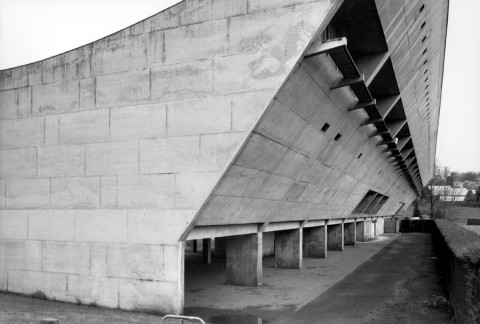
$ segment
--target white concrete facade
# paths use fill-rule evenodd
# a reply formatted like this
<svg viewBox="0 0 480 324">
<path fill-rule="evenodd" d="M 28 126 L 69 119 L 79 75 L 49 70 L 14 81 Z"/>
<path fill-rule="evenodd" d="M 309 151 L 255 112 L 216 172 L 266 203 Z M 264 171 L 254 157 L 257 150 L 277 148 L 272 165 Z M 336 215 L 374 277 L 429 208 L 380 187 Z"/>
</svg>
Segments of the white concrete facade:
<svg viewBox="0 0 480 324">
<path fill-rule="evenodd" d="M 179 313 L 183 310 L 184 240 L 199 227 L 224 225 L 227 234 L 232 224 L 250 226 L 246 233 L 268 223 L 348 218 L 365 193 L 371 188 L 391 197 L 379 211 L 378 215 L 393 215 L 402 203 L 410 204 L 416 193 L 383 156 L 368 135 L 372 128 L 360 128 L 356 123 L 365 117 L 356 112 L 352 117 L 346 110 L 357 100 L 348 89 L 330 90 L 331 84 L 342 77 L 326 54 L 315 61 L 302 61 L 304 52 L 319 36 L 343 1 L 339 0 L 305 0 L 287 1 L 255 0 L 185 0 L 179 4 L 128 28 L 93 43 L 46 60 L 0 72 L 0 290 L 25 294 L 43 294 L 49 299 L 133 310 Z M 332 126 L 328 133 L 320 131 L 327 120 Z M 426 179 L 429 165 L 426 161 L 421 172 Z M 342 141 L 338 143 L 332 137 L 342 132 Z M 356 158 L 361 151 L 365 159 Z M 198 238 L 213 237 L 199 234 Z"/>
</svg>

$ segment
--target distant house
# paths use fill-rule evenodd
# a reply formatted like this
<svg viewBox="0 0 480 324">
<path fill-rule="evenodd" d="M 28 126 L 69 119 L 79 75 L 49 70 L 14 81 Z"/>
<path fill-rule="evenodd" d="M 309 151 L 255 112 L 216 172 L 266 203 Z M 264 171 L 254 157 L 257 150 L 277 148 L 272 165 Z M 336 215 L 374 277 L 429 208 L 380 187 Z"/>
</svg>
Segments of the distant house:
<svg viewBox="0 0 480 324">
<path fill-rule="evenodd" d="M 476 188 L 480 186 L 480 182 L 468 181 L 463 181 L 465 182 L 456 181 L 458 182 L 453 182 L 453 188 L 465 188 L 468 190 L 476 190 Z"/>
<path fill-rule="evenodd" d="M 464 201 L 468 191 L 468 189 L 466 188 L 460 187 L 462 188 L 457 187 L 445 186 L 433 186 L 432 188 L 434 195 L 438 195 L 440 200 L 445 201 Z"/>
</svg>

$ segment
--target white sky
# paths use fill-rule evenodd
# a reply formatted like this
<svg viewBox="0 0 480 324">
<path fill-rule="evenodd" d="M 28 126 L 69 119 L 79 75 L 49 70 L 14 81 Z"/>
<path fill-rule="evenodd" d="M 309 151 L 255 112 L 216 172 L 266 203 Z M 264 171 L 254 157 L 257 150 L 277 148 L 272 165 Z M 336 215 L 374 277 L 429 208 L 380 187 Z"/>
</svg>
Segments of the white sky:
<svg viewBox="0 0 480 324">
<path fill-rule="evenodd" d="M 37 61 L 86 44 L 124 28 L 175 4 L 179 0 L 0 0 L 0 70 Z M 480 0 L 450 0 L 450 9 L 448 25 L 447 44 L 440 124 L 437 151 L 437 158 L 442 165 L 449 166 L 452 171 L 480 171 L 480 101 L 477 97 L 480 93 L 480 18 Z"/>
</svg>

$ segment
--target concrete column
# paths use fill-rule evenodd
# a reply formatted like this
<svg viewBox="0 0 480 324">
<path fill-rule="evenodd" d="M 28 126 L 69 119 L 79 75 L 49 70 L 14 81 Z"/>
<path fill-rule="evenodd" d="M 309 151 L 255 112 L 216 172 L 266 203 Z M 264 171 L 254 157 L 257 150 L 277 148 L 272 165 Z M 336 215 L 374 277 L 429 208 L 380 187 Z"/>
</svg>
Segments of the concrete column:
<svg viewBox="0 0 480 324">
<path fill-rule="evenodd" d="M 279 231 L 275 232 L 275 268 L 298 269 L 302 268 L 302 244 L 303 240 L 302 235 L 302 230 L 300 227 L 299 229 Z"/>
<path fill-rule="evenodd" d="M 355 222 L 351 222 L 353 223 L 344 223 L 344 245 L 347 246 L 355 246 L 356 242 L 356 226 Z"/>
<path fill-rule="evenodd" d="M 377 225 L 377 220 L 373 220 L 372 222 L 373 226 L 373 236 L 377 236 L 377 228 L 376 223 Z"/>
<path fill-rule="evenodd" d="M 304 242 L 304 256 L 310 258 L 327 258 L 327 241 L 326 226 L 318 226 L 320 227 L 303 228 Z"/>
<path fill-rule="evenodd" d="M 367 241 L 371 239 L 374 235 L 374 225 L 373 221 L 369 220 L 367 222 L 366 220 L 364 224 L 365 230 L 365 240 Z"/>
<path fill-rule="evenodd" d="M 384 234 L 384 219 L 382 218 L 377 218 L 375 225 L 376 225 L 376 235 L 380 235 Z"/>
<path fill-rule="evenodd" d="M 215 240 L 214 253 L 214 257 L 219 258 L 225 258 L 226 256 L 226 250 L 227 238 L 225 237 L 216 237 Z"/>
<path fill-rule="evenodd" d="M 356 241 L 363 242 L 367 241 L 365 230 L 366 230 L 364 221 L 357 221 L 356 224 Z"/>
<path fill-rule="evenodd" d="M 203 239 L 203 251 L 202 249 L 203 257 L 203 263 L 208 264 L 212 263 L 211 262 L 211 239 L 209 238 L 207 239 Z"/>
<path fill-rule="evenodd" d="M 327 249 L 330 251 L 343 251 L 344 249 L 344 227 L 342 222 L 341 224 L 329 225 L 327 225 Z"/>
<path fill-rule="evenodd" d="M 262 233 L 258 233 L 256 234 L 252 234 L 227 237 L 226 256 L 226 283 L 231 285 L 244 286 L 260 286 L 262 283 Z"/>
</svg>

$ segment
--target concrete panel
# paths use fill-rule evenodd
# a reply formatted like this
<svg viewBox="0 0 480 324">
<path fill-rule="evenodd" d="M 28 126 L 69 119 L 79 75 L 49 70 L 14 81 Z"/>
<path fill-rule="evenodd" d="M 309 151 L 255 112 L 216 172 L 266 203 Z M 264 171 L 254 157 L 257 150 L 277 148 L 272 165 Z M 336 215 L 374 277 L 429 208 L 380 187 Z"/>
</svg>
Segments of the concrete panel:
<svg viewBox="0 0 480 324">
<path fill-rule="evenodd" d="M 97 42 L 93 43 L 92 68 L 92 76 L 96 75 L 109 74 L 128 71 L 141 69 L 146 66 L 146 48 L 147 44 L 146 39 L 147 35 L 145 34 L 133 36 L 101 42 Z"/>
<path fill-rule="evenodd" d="M 208 97 L 210 98 L 191 100 L 181 101 L 168 104 L 168 120 L 167 122 L 168 136 L 176 136 L 191 135 L 229 132 L 232 124 L 231 117 L 232 113 L 231 108 L 231 101 L 229 97 Z"/>
<path fill-rule="evenodd" d="M 199 97 L 203 97 L 211 93 L 213 89 L 213 77 L 212 64 L 211 60 L 201 60 L 201 61 L 163 66 L 150 69 L 152 74 L 151 79 L 152 92 L 151 96 L 153 100 L 165 102 Z"/>
<path fill-rule="evenodd" d="M 104 176 L 100 178 L 100 203 L 101 207 L 117 207 L 117 176 Z"/>
<path fill-rule="evenodd" d="M 45 116 L 45 146 L 55 146 L 59 145 L 59 116 L 57 115 L 48 115 L 50 116 Z"/>
<path fill-rule="evenodd" d="M 133 244 L 129 245 L 123 244 L 109 244 L 107 247 L 107 276 L 111 277 L 132 279 L 153 280 L 164 280 L 164 262 L 166 261 L 164 258 L 164 247 L 160 245 L 151 245 Z"/>
<path fill-rule="evenodd" d="M 64 209 L 79 208 L 98 208 L 100 205 L 100 177 L 74 177 L 72 178 L 55 178 L 51 179 L 51 207 L 54 208 Z"/>
<path fill-rule="evenodd" d="M 107 273 L 107 243 L 91 243 L 91 254 L 90 265 L 91 275 L 102 277 L 106 277 Z"/>
<path fill-rule="evenodd" d="M 344 225 L 342 222 L 341 224 L 333 225 L 327 225 L 327 249 L 330 251 L 343 251 L 344 249 Z"/>
<path fill-rule="evenodd" d="M 93 276 L 77 275 L 68 275 L 67 295 L 73 297 L 83 304 L 94 304 L 100 306 L 114 308 L 118 307 L 118 279 L 114 278 L 105 278 Z"/>
<path fill-rule="evenodd" d="M 26 118 L 24 119 L 0 121 L 0 149 L 7 149 L 31 147 L 39 146 L 44 144 L 44 122 L 43 118 Z"/>
<path fill-rule="evenodd" d="M 255 0 L 250 3 L 249 8 L 249 12 L 256 12 L 274 9 L 282 7 L 286 7 L 311 2 L 316 0 Z"/>
<path fill-rule="evenodd" d="M 21 88 L 3 91 L 0 91 L 0 107 L 3 107 L 0 110 L 0 119 L 8 119 L 31 115 L 31 102 L 32 104 L 31 95 L 32 87 L 28 87 L 24 88 Z"/>
<path fill-rule="evenodd" d="M 75 236 L 74 231 L 75 225 L 73 212 L 69 211 L 53 210 L 38 210 L 29 212 L 28 217 L 28 238 L 31 240 L 40 240 L 63 241 L 74 241 Z"/>
<path fill-rule="evenodd" d="M 260 171 L 233 165 L 228 170 L 224 178 L 220 183 L 218 188 L 216 189 L 215 194 L 228 196 L 247 197 L 252 198 L 256 197 L 260 189 L 271 175 Z"/>
<path fill-rule="evenodd" d="M 41 292 L 48 298 L 54 298 L 60 301 L 68 301 L 72 302 L 75 300 L 66 298 L 67 276 L 64 274 L 49 273 L 33 271 L 15 271 L 13 270 L 8 272 L 8 291 L 25 294 L 32 294 L 37 292 Z"/>
<path fill-rule="evenodd" d="M 246 135 L 245 133 L 226 133 L 222 134 L 202 135 L 200 139 L 200 155 L 201 171 L 222 171 L 232 159 L 238 148 L 243 142 Z"/>
<path fill-rule="evenodd" d="M 180 289 L 178 283 L 174 282 L 146 281 L 134 280 L 119 280 L 119 305 L 121 309 L 142 311 L 147 312 L 158 312 L 164 314 L 180 314 L 183 307 L 183 294 L 178 290 Z"/>
<path fill-rule="evenodd" d="M 16 179 L 6 181 L 6 208 L 48 208 L 50 205 L 50 179 Z"/>
<path fill-rule="evenodd" d="M 274 91 L 270 90 L 265 91 L 249 92 L 233 95 L 232 96 L 232 131 L 247 131 L 251 130 L 270 102 L 274 95 Z"/>
<path fill-rule="evenodd" d="M 59 143 L 64 144 L 92 143 L 99 142 L 106 142 L 109 138 L 109 111 L 105 109 L 103 110 L 88 111 L 59 115 Z"/>
<path fill-rule="evenodd" d="M 70 111 L 74 111 L 79 109 L 79 81 L 65 81 L 61 82 L 41 85 L 32 87 L 32 109 L 33 115 L 53 114 L 54 113 Z"/>
<path fill-rule="evenodd" d="M 0 165 L 2 166 L 0 169 L 0 178 L 4 179 L 19 178 L 31 178 L 36 176 L 36 150 L 32 148 L 30 149 L 0 150 Z"/>
<path fill-rule="evenodd" d="M 85 79 L 81 79 L 80 82 L 80 98 L 79 100 L 80 110 L 86 110 L 95 109 L 96 105 L 96 79 L 94 78 L 87 78 Z"/>
<path fill-rule="evenodd" d="M 175 201 L 174 192 L 174 174 L 156 174 L 154 175 L 126 176 L 118 176 L 118 206 L 121 208 L 153 208 L 170 209 L 174 208 Z"/>
<path fill-rule="evenodd" d="M 258 286 L 262 285 L 262 259 L 263 255 L 262 248 L 262 233 L 256 233 L 256 234 L 233 236 L 229 236 L 227 240 L 226 271 L 226 283 L 231 285 L 246 286 Z"/>
<path fill-rule="evenodd" d="M 86 162 L 85 175 L 97 175 L 138 174 L 138 141 L 129 141 L 127 142 L 113 142 L 109 143 L 87 144 L 86 147 Z"/>
<path fill-rule="evenodd" d="M 96 77 L 96 104 L 97 108 L 106 108 L 124 106 L 143 103 L 150 100 L 150 72 L 147 68 L 146 70 L 140 70 L 113 74 L 100 76 Z"/>
<path fill-rule="evenodd" d="M 0 210 L 0 239 L 27 239 L 27 228 L 28 220 L 27 215 L 28 211 L 18 210 Z"/>
<path fill-rule="evenodd" d="M 110 139 L 113 141 L 132 140 L 137 139 L 166 137 L 166 105 L 162 104 L 153 104 L 149 105 L 137 106 L 113 109 L 111 110 L 110 123 Z"/>
<path fill-rule="evenodd" d="M 221 173 L 217 172 L 207 172 L 203 173 L 180 173 L 175 176 L 175 207 L 182 209 L 198 209 L 204 202 L 221 176 Z"/>
<path fill-rule="evenodd" d="M 85 243 L 71 242 L 45 241 L 42 244 L 42 270 L 48 272 L 55 272 L 77 274 L 90 274 L 90 244 Z"/>
<path fill-rule="evenodd" d="M 41 242 L 37 241 L 17 240 L 0 240 L 0 262 L 1 268 L 6 269 L 29 270 L 41 270 Z"/>
<path fill-rule="evenodd" d="M 308 258 L 327 258 L 327 226 L 317 226 L 319 227 L 303 228 L 304 242 L 304 256 Z"/>
<path fill-rule="evenodd" d="M 91 43 L 75 50 L 64 53 L 60 55 L 57 55 L 47 59 L 42 62 L 42 77 L 43 83 L 49 83 L 59 81 L 84 78 L 88 76 L 90 72 L 91 50 Z"/>
<path fill-rule="evenodd" d="M 0 269 L 0 290 L 5 291 L 7 291 L 8 287 L 8 271 L 5 269 Z"/>
<path fill-rule="evenodd" d="M 38 153 L 38 177 L 51 177 L 74 176 L 79 176 L 84 175 L 85 169 L 85 147 L 82 145 L 64 145 L 60 146 L 38 148 L 37 155 Z"/>
<path fill-rule="evenodd" d="M 215 58 L 214 65 L 214 81 L 213 86 L 216 92 L 220 93 L 233 91 L 267 89 L 274 89 L 278 87 L 285 78 L 284 71 L 292 68 L 285 62 L 286 58 L 282 52 L 266 52 L 248 53 L 229 56 L 219 56 Z"/>
<path fill-rule="evenodd" d="M 120 243 L 127 243 L 127 211 L 123 210 L 86 210 L 84 211 L 76 211 L 74 215 L 75 219 L 75 241 L 84 242 L 97 242 Z"/>
<path fill-rule="evenodd" d="M 150 140 L 144 140 L 140 141 L 140 173 L 163 173 L 180 172 L 199 171 L 200 145 L 200 138 L 197 136 L 188 136 L 184 137 L 179 137 Z"/>
<path fill-rule="evenodd" d="M 302 262 L 303 254 L 302 250 L 303 240 L 303 233 L 301 228 L 298 229 L 281 231 L 275 232 L 275 268 L 294 269 L 302 269 Z"/>
<path fill-rule="evenodd" d="M 234 54 L 258 51 L 265 51 L 274 48 L 282 52 L 286 52 L 287 57 L 291 57 L 300 52 L 318 28 L 320 23 L 327 14 L 331 6 L 331 1 L 321 1 L 314 4 L 310 4 L 297 6 L 290 6 L 290 4 L 296 4 L 300 1 L 289 2 L 289 6 L 281 9 L 277 2 L 264 6 L 257 1 L 253 1 L 252 5 L 257 8 L 253 11 L 249 5 L 249 12 L 259 11 L 263 11 L 257 13 L 232 17 L 229 30 L 229 54 Z M 275 6 L 275 10 L 264 11 L 266 9 L 271 9 Z M 283 1 L 283 5 L 287 5 L 287 1 Z"/>
<path fill-rule="evenodd" d="M 216 55 L 226 54 L 228 51 L 228 40 L 227 19 L 212 21 L 171 29 L 165 31 L 165 64 L 195 61 L 212 57 Z"/>
</svg>

